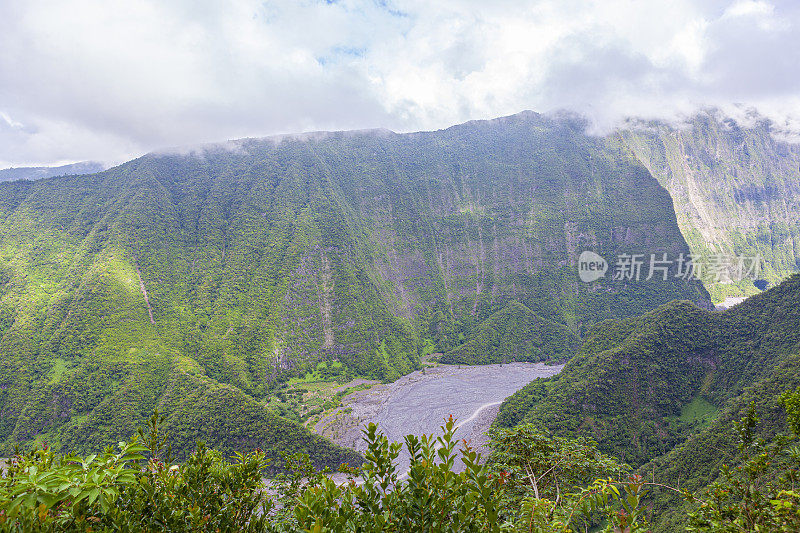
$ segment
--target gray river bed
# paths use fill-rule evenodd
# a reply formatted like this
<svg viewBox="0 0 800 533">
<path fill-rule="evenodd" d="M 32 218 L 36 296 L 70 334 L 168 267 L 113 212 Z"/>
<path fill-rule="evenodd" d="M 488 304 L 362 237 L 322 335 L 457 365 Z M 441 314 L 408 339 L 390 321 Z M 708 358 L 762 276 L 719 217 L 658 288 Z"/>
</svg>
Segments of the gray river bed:
<svg viewBox="0 0 800 533">
<path fill-rule="evenodd" d="M 401 442 L 406 434 L 440 434 L 444 419 L 452 415 L 458 425 L 457 438 L 466 440 L 473 446 L 485 453 L 486 432 L 495 418 L 503 400 L 536 378 L 553 376 L 561 371 L 564 365 L 548 365 L 541 363 L 513 363 L 500 365 L 463 366 L 445 365 L 414 372 L 390 384 L 374 386 L 368 390 L 353 393 L 344 398 L 342 407 L 328 414 L 315 424 L 314 430 L 341 445 L 363 452 L 366 448 L 361 430 L 370 422 L 376 423 L 380 431 L 392 441 Z M 400 453 L 398 472 L 404 472 L 408 466 L 408 454 Z"/>
</svg>

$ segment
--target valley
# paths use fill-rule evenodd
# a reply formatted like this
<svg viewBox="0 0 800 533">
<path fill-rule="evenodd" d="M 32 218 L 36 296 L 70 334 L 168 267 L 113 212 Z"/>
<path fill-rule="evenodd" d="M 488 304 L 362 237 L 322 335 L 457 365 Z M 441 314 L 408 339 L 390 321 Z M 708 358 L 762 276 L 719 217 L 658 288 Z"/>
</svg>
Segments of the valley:
<svg viewBox="0 0 800 533">
<path fill-rule="evenodd" d="M 800 19 L 800 0 L 423 2 L 403 0 L 180 2 L 0 1 L 0 533 L 800 533 Z"/>
<path fill-rule="evenodd" d="M 798 386 L 800 288 L 796 176 L 799 148 L 770 138 L 766 124 L 743 128 L 709 114 L 699 114 L 682 127 L 641 123 L 605 136 L 590 135 L 580 118 L 527 112 L 435 131 L 399 134 L 384 130 L 288 135 L 152 153 L 98 173 L 0 182 L 0 458 L 34 447 L 34 454 L 93 453 L 115 443 L 125 443 L 144 425 L 167 440 L 177 470 L 214 467 L 224 479 L 248 460 L 256 481 L 299 469 L 303 483 L 326 483 L 315 471 L 363 465 L 363 486 L 388 498 L 385 474 L 389 444 L 410 435 L 439 434 L 444 423 L 455 442 L 463 440 L 489 460 L 483 467 L 469 456 L 448 466 L 435 444 L 424 460 L 401 449 L 395 471 L 415 489 L 449 479 L 467 493 L 492 478 L 528 484 L 531 458 L 557 461 L 542 471 L 546 477 L 565 461 L 578 464 L 573 490 L 606 476 L 639 473 L 704 494 L 723 478 L 727 463 L 746 464 L 750 456 L 735 451 L 739 421 L 756 404 L 763 419 L 748 430 L 759 439 L 790 443 L 782 396 Z M 652 492 L 646 504 L 660 511 L 653 528 L 664 533 L 685 522 L 690 510 L 671 493 Z M 328 497 L 319 509 L 330 510 L 350 484 L 306 486 L 305 498 Z M 754 279 L 731 280 L 736 257 L 757 258 Z M 517 492 L 496 492 L 510 517 L 523 508 L 523 487 Z M 721 260 L 716 269 L 688 272 L 674 257 Z M 650 272 L 643 261 L 626 275 L 624 260 L 650 258 Z M 548 494 L 561 506 L 561 484 Z M 380 432 L 364 442 L 366 424 Z M 160 464 L 160 441 L 149 441 Z M 585 253 L 593 272 L 582 272 Z M 312 507 L 292 501 L 299 513 Z"/>
<path fill-rule="evenodd" d="M 336 383 L 365 379 L 388 383 L 421 368 L 425 353 L 442 352 L 441 361 L 454 364 L 563 362 L 572 357 L 590 326 L 607 319 L 633 317 L 678 298 L 711 309 L 709 293 L 698 279 L 680 278 L 672 266 L 664 277 L 636 280 L 605 277 L 586 284 L 577 275 L 577 256 L 587 248 L 608 258 L 661 253 L 674 257 L 691 252 L 679 229 L 671 197 L 646 168 L 615 139 L 588 135 L 580 119 L 527 112 L 491 120 L 469 122 L 438 131 L 399 134 L 382 130 L 291 135 L 151 153 L 100 173 L 0 183 L 0 428 L 0 455 L 20 444 L 45 441 L 58 449 L 94 449 L 124 438 L 156 408 L 165 415 L 180 458 L 201 438 L 228 453 L 267 445 L 312 453 L 320 465 L 355 460 L 352 454 L 311 433 L 298 421 L 326 405 L 292 412 L 287 385 L 317 371 Z"/>
</svg>

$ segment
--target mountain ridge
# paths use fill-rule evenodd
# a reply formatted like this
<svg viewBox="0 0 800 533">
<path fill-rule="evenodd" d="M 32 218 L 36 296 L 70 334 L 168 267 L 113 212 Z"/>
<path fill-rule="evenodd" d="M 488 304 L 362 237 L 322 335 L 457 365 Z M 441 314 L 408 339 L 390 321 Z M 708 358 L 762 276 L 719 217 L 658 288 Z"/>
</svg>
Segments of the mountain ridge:
<svg viewBox="0 0 800 533">
<path fill-rule="evenodd" d="M 108 167 L 102 163 L 94 161 L 83 161 L 81 162 L 57 166 L 27 167 L 13 167 L 0 169 L 0 182 L 4 181 L 25 180 L 34 180 L 52 177 L 57 177 L 69 175 L 80 175 L 96 173 L 104 170 Z"/>
<path fill-rule="evenodd" d="M 602 318 L 635 315 L 678 297 L 711 305 L 699 282 L 678 280 L 580 282 L 576 270 L 577 255 L 586 248 L 610 255 L 648 251 L 688 253 L 666 192 L 634 157 L 614 143 L 584 135 L 575 125 L 532 114 L 414 135 L 337 134 L 311 140 L 238 141 L 236 150 L 210 149 L 198 156 L 150 154 L 97 174 L 3 184 L 0 205 L 0 299 L 2 368 L 0 372 L 0 441 L 11 443 L 84 433 L 87 448 L 116 437 L 114 428 L 129 427 L 157 405 L 176 424 L 190 412 L 190 405 L 163 394 L 190 371 L 212 399 L 221 386 L 240 391 L 242 402 L 266 405 L 289 378 L 304 376 L 322 362 L 341 368 L 341 378 L 361 376 L 390 381 L 415 369 L 429 346 L 443 352 L 470 341 L 485 320 L 517 300 L 535 315 L 575 335 Z M 265 426 L 291 427 L 299 440 L 305 430 L 263 412 Z M 238 417 L 222 410 L 214 423 L 235 428 Z M 182 442 L 189 442 L 190 428 L 178 426 Z M 106 407 L 116 402 L 130 408 L 115 413 Z M 513 348 L 514 358 L 523 357 L 524 350 Z M 331 449 L 320 456 L 342 454 Z"/>
</svg>

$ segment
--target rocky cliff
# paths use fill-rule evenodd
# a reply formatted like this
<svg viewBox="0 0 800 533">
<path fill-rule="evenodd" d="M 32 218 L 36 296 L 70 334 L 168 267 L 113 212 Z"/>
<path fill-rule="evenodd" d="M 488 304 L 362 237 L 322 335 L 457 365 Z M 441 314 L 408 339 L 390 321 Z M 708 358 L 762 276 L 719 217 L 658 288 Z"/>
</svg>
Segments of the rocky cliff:
<svg viewBox="0 0 800 533">
<path fill-rule="evenodd" d="M 701 277 L 716 302 L 722 301 L 727 296 L 746 296 L 762 291 L 753 283 L 753 279 L 761 279 L 773 285 L 797 270 L 800 258 L 800 145 L 780 140 L 769 121 L 752 117 L 751 124 L 745 127 L 713 110 L 676 125 L 654 122 L 637 122 L 616 134 L 670 193 L 681 230 L 693 253 L 707 265 Z M 739 279 L 737 258 L 760 258 L 760 272 Z M 749 270 L 750 261 L 746 261 L 745 270 Z"/>
</svg>

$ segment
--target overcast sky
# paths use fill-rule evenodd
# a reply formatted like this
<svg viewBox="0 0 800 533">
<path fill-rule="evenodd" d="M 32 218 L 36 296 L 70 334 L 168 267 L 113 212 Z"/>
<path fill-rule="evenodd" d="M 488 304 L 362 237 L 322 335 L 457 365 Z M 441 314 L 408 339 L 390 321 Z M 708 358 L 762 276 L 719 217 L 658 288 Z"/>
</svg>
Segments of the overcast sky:
<svg viewBox="0 0 800 533">
<path fill-rule="evenodd" d="M 116 163 L 158 148 L 288 132 L 383 127 L 399 131 L 435 129 L 472 119 L 497 117 L 527 109 L 544 112 L 567 108 L 587 115 L 596 131 L 606 131 L 626 115 L 674 118 L 702 106 L 720 106 L 732 114 L 751 105 L 783 127 L 796 128 L 800 114 L 800 2 L 759 0 L 667 1 L 456 1 L 440 0 L 305 1 L 299 0 L 213 2 L 157 0 L 0 0 L 0 167 L 60 163 L 89 159 Z"/>
</svg>

